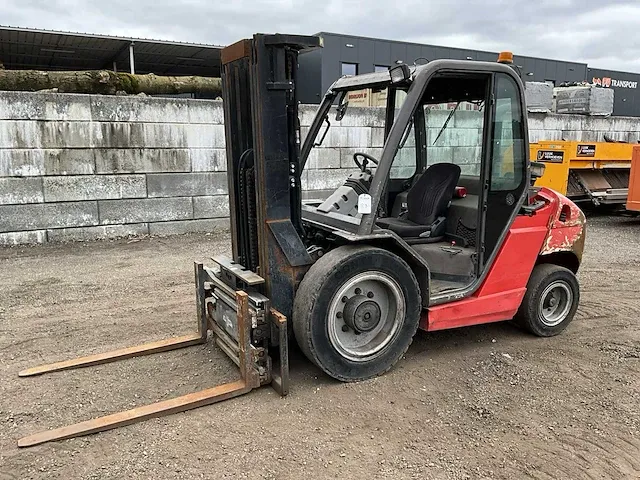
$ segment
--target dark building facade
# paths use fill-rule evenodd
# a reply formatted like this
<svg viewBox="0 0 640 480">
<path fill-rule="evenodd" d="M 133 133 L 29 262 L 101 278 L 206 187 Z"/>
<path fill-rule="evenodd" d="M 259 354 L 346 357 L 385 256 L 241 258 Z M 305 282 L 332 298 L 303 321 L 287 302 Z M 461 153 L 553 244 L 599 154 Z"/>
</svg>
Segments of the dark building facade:
<svg viewBox="0 0 640 480">
<path fill-rule="evenodd" d="M 398 63 L 417 64 L 432 60 L 445 58 L 463 60 L 496 61 L 498 53 L 420 44 L 322 32 L 318 34 L 323 40 L 323 48 L 302 54 L 299 58 L 300 66 L 300 101 L 304 103 L 318 103 L 331 84 L 342 75 L 368 73 L 388 68 Z M 640 75 L 629 73 L 593 69 L 584 63 L 555 60 L 515 55 L 513 60 L 521 69 L 523 81 L 549 82 L 557 86 L 565 82 L 591 82 L 593 78 L 608 79 L 603 86 L 614 89 L 614 115 L 625 116 L 640 116 L 640 98 L 638 86 L 640 82 Z"/>
<path fill-rule="evenodd" d="M 588 71 L 586 80 L 606 88 L 612 88 L 614 91 L 614 115 L 619 116 L 640 116 L 640 74 L 592 68 L 588 68 Z"/>
</svg>

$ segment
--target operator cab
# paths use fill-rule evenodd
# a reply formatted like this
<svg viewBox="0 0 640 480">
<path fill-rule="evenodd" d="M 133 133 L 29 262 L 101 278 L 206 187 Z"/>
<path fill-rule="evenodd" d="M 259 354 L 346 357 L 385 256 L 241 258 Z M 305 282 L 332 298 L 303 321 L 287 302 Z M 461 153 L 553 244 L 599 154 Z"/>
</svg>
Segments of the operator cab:
<svg viewBox="0 0 640 480">
<path fill-rule="evenodd" d="M 301 151 L 303 166 L 313 148 L 322 148 L 325 137 L 333 139 L 330 148 L 339 148 L 341 159 L 354 148 L 350 144 L 341 145 L 334 140 L 344 138 L 347 144 L 358 122 L 344 121 L 351 108 L 346 100 L 349 91 L 386 88 L 387 101 L 384 113 L 384 135 L 379 146 L 372 138 L 365 151 L 356 150 L 351 157 L 356 170 L 334 191 L 323 200 L 311 201 L 302 206 L 302 218 L 316 241 L 329 230 L 344 231 L 357 235 L 391 236 L 402 246 L 421 259 L 429 270 L 429 304 L 438 303 L 469 292 L 491 263 L 501 239 L 527 199 L 528 175 L 524 117 L 521 94 L 515 74 L 509 68 L 481 62 L 436 61 L 412 68 L 402 65 L 385 72 L 342 78 L 327 93 Z M 331 116 L 340 123 L 341 132 L 330 136 Z M 318 174 L 311 169 L 307 169 L 310 177 Z M 490 206 L 491 216 L 485 215 Z"/>
</svg>

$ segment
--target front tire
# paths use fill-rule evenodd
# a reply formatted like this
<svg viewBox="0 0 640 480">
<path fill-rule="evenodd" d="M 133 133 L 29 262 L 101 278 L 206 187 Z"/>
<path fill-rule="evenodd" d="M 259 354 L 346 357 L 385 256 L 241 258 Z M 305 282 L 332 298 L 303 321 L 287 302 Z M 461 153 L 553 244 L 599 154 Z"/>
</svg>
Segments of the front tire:
<svg viewBox="0 0 640 480">
<path fill-rule="evenodd" d="M 309 359 L 330 376 L 341 381 L 358 381 L 377 376 L 389 370 L 406 352 L 418 327 L 421 308 L 421 298 L 418 284 L 412 270 L 400 257 L 383 249 L 366 246 L 342 246 L 328 252 L 311 267 L 300 284 L 294 301 L 293 328 L 296 339 L 301 349 Z"/>
<path fill-rule="evenodd" d="M 551 264 L 540 264 L 535 267 L 529 280 L 524 298 L 516 317 L 517 323 L 530 332 L 541 337 L 548 337 L 556 335 L 564 331 L 573 319 L 577 310 L 580 296 L 579 284 L 574 274 L 566 268 Z"/>
</svg>

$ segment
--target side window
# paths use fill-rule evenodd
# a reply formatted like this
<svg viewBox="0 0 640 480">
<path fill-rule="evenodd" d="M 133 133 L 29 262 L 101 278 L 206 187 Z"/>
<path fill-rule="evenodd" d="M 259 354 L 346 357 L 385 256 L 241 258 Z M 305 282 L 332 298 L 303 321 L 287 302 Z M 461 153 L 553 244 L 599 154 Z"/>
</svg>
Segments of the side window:
<svg viewBox="0 0 640 480">
<path fill-rule="evenodd" d="M 416 173 L 417 165 L 416 136 L 413 121 L 408 126 L 399 148 L 394 158 L 390 171 L 390 179 L 407 179 L 412 177 Z M 402 90 L 398 90 L 395 94 L 395 114 L 397 115 L 406 98 L 406 92 Z"/>
<path fill-rule="evenodd" d="M 478 101 L 462 101 L 423 105 L 427 130 L 427 142 L 426 153 L 427 167 L 437 163 L 457 163 L 461 168 L 461 174 L 469 176 L 479 176 L 482 160 L 482 143 L 484 127 L 484 102 Z"/>
<path fill-rule="evenodd" d="M 415 130 L 413 127 L 413 121 L 408 126 L 399 148 L 394 158 L 390 171 L 390 179 L 407 179 L 413 176 L 416 171 L 417 161 L 417 157 L 415 137 Z"/>
<path fill-rule="evenodd" d="M 491 164 L 491 191 L 509 191 L 517 189 L 524 179 L 526 154 L 525 149 L 525 142 L 523 137 L 522 114 L 519 92 L 515 81 L 506 74 L 501 73 L 496 75 L 495 112 L 493 130 L 493 146 Z"/>
</svg>

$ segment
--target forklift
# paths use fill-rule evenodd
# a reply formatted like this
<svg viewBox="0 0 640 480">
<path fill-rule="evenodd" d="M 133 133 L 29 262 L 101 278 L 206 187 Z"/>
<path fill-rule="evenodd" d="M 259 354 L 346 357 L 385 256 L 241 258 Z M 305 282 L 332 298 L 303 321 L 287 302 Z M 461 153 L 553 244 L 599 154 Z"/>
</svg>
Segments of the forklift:
<svg viewBox="0 0 640 480">
<path fill-rule="evenodd" d="M 198 330 L 195 334 L 23 370 L 22 377 L 93 365 L 204 343 L 210 338 L 239 366 L 240 380 L 149 405 L 24 437 L 17 442 L 22 447 L 85 435 L 225 400 L 270 383 L 282 396 L 289 392 L 289 344 L 295 341 L 306 357 L 332 378 L 349 383 L 379 376 L 392 368 L 407 351 L 417 330 L 432 331 L 511 320 L 535 335 L 545 337 L 560 334 L 574 318 L 580 294 L 576 277 L 585 241 L 585 217 L 575 203 L 547 188 L 532 187 L 545 165 L 530 162 L 524 87 L 507 51 L 495 62 L 436 60 L 419 66 L 397 65 L 387 71 L 339 78 L 327 91 L 302 142 L 297 91 L 299 53 L 322 47 L 319 37 L 259 34 L 222 49 L 222 75 L 233 257 L 216 256 L 210 266 L 195 263 L 195 292 Z M 303 182 L 310 154 L 327 140 L 339 139 L 349 110 L 348 93 L 364 89 L 387 90 L 383 145 L 379 156 L 360 150 L 353 154 L 354 171 L 329 197 L 303 201 Z M 464 136 L 455 126 L 467 126 Z M 446 154 L 452 161 L 438 161 Z"/>
</svg>

